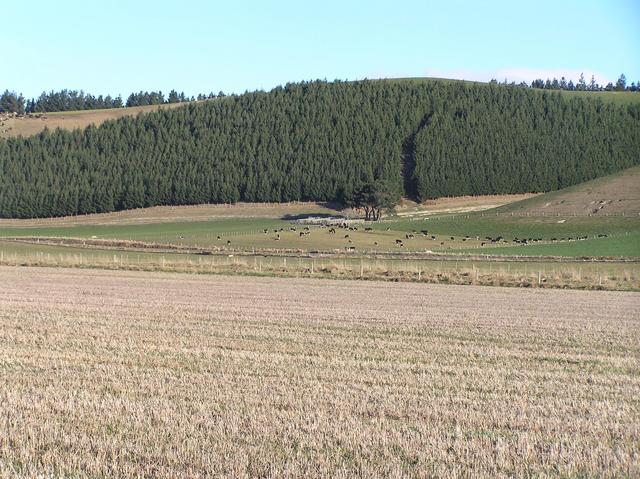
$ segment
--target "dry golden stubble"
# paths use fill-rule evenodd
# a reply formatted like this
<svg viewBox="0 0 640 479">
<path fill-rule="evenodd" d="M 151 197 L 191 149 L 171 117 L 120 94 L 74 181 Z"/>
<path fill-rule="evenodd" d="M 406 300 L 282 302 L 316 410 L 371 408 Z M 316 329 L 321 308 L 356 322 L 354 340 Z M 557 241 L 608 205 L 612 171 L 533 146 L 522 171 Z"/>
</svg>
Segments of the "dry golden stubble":
<svg viewBox="0 0 640 479">
<path fill-rule="evenodd" d="M 303 280 L 110 271 L 1 267 L 0 282 L 0 474 L 7 476 L 109 477 L 402 476 L 638 476 L 640 371 L 640 296 L 633 293 L 536 290 L 346 281 Z"/>
</svg>

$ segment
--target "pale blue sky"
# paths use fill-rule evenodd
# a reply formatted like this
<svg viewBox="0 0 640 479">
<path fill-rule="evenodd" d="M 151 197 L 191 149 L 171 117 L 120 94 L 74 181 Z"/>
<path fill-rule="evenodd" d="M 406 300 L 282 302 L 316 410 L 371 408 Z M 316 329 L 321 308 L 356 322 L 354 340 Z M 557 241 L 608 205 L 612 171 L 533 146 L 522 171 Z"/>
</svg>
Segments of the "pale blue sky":
<svg viewBox="0 0 640 479">
<path fill-rule="evenodd" d="M 564 1 L 374 1 L 243 1 L 221 2 L 198 0 L 166 1 L 128 0 L 1 0 L 0 9 L 1 24 L 0 89 L 18 90 L 30 98 L 47 89 L 81 89 L 94 94 L 123 94 L 141 90 L 184 90 L 188 95 L 212 91 L 239 92 L 256 89 L 268 89 L 287 82 L 321 78 L 331 80 L 410 76 L 437 76 L 483 80 L 507 78 L 517 80 L 565 74 L 575 80 L 582 70 L 588 80 L 593 72 L 599 82 L 613 81 L 624 71 L 629 83 L 640 79 L 640 0 Z"/>
</svg>

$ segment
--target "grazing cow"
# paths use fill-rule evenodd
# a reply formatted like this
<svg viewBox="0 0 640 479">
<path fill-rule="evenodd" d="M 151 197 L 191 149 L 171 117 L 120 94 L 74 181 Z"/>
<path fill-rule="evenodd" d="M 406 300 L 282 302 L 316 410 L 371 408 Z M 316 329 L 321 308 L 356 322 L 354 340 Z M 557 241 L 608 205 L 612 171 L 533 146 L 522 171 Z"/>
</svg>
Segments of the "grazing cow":
<svg viewBox="0 0 640 479">
<path fill-rule="evenodd" d="M 436 240 L 436 236 L 434 235 L 432 235 L 431 238 L 431 240 Z"/>
<path fill-rule="evenodd" d="M 303 237 L 307 234 L 304 232 L 299 232 L 299 236 L 302 237 Z"/>
<path fill-rule="evenodd" d="M 264 229 L 263 232 L 264 234 L 268 234 L 268 229 Z"/>
<path fill-rule="evenodd" d="M 398 246 L 402 246 L 403 244 L 402 240 L 401 239 L 397 239 L 396 238 L 395 243 Z"/>
<path fill-rule="evenodd" d="M 335 228 L 330 228 L 328 232 L 331 234 L 335 234 L 336 232 Z"/>
<path fill-rule="evenodd" d="M 368 227 L 363 231 L 368 232 L 374 231 L 373 230 L 373 229 L 374 228 Z"/>
<path fill-rule="evenodd" d="M 304 229 L 305 231 L 309 231 L 309 227 L 307 226 L 305 226 Z"/>
<path fill-rule="evenodd" d="M 376 240 L 374 243 L 375 246 L 378 246 L 378 242 Z"/>
<path fill-rule="evenodd" d="M 440 245 L 443 246 L 445 245 L 445 242 L 441 242 Z"/>
<path fill-rule="evenodd" d="M 180 240 L 184 239 L 184 236 L 182 235 L 177 236 L 180 238 L 178 239 L 182 239 Z"/>
<path fill-rule="evenodd" d="M 230 245 L 231 243 L 231 241 L 229 240 L 227 240 L 227 245 Z"/>
<path fill-rule="evenodd" d="M 217 238 L 218 242 L 219 241 L 221 240 L 221 236 L 218 235 Z"/>
<path fill-rule="evenodd" d="M 347 233 L 344 237 L 346 239 L 348 239 L 350 237 Z"/>
<path fill-rule="evenodd" d="M 452 235 L 450 238 L 453 242 L 454 238 Z"/>
<path fill-rule="evenodd" d="M 279 241 L 281 239 L 279 234 L 277 234 L 277 235 L 274 239 L 274 240 Z"/>
</svg>

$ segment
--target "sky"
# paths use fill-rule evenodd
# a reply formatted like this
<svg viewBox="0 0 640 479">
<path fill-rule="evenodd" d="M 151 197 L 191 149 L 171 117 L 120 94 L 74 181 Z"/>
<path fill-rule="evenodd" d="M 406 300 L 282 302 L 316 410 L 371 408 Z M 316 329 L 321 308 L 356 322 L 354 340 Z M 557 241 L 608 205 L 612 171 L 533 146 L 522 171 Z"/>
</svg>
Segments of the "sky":
<svg viewBox="0 0 640 479">
<path fill-rule="evenodd" d="M 35 97 L 45 90 L 76 89 L 95 94 L 127 95 L 140 90 L 184 91 L 188 96 L 211 92 L 240 93 L 303 80 L 408 77 L 432 76 L 487 81 L 493 78 L 518 82 L 564 76 L 576 81 L 582 71 L 588 81 L 593 74 L 599 83 L 614 82 L 624 72 L 629 83 L 640 81 L 640 0 L 469 1 L 335 0 L 307 1 L 123 0 L 0 0 L 0 17 L 4 17 L 0 31 L 0 89 L 21 92 L 28 98 Z"/>
</svg>

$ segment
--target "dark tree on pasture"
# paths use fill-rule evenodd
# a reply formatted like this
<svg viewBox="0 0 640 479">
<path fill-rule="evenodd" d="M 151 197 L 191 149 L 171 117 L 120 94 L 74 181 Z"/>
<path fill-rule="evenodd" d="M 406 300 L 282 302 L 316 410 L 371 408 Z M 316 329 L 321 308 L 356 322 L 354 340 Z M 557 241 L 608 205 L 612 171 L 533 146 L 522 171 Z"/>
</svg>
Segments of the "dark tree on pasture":
<svg viewBox="0 0 640 479">
<path fill-rule="evenodd" d="M 381 180 L 368 182 L 361 185 L 354 191 L 351 197 L 348 201 L 348 205 L 358 210 L 363 210 L 365 214 L 365 221 L 376 221 L 380 220 L 383 212 L 392 210 L 399 201 L 400 196 L 394 188 L 388 182 Z"/>
</svg>

